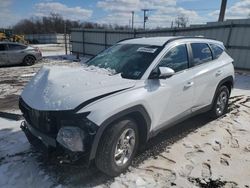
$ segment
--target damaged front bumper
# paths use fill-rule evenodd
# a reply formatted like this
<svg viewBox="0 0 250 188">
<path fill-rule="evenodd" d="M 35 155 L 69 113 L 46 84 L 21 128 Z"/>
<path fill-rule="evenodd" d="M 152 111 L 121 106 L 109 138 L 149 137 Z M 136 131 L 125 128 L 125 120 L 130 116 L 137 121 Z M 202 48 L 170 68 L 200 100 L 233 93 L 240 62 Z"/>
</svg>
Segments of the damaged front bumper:
<svg viewBox="0 0 250 188">
<path fill-rule="evenodd" d="M 23 121 L 20 127 L 25 134 L 27 138 L 31 145 L 35 147 L 37 150 L 42 152 L 46 157 L 56 159 L 56 163 L 57 162 L 61 164 L 66 163 L 74 164 L 75 163 L 79 164 L 78 162 L 80 161 L 86 163 L 84 164 L 88 164 L 88 153 L 83 150 L 81 152 L 75 151 L 71 151 L 63 146 L 63 145 L 59 143 L 55 137 L 46 135 L 37 130 L 25 121 Z"/>
</svg>

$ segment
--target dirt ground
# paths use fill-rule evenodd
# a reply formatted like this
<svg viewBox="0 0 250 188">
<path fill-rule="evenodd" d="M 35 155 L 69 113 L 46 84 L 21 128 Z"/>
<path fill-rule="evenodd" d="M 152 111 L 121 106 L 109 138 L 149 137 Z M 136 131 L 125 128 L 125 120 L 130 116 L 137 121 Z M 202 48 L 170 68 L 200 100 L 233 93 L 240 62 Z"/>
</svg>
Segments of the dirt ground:
<svg viewBox="0 0 250 188">
<path fill-rule="evenodd" d="M 154 138 L 146 145 L 145 149 L 139 152 L 128 171 L 115 178 L 110 178 L 98 171 L 94 165 L 89 168 L 78 166 L 59 165 L 45 159 L 30 146 L 19 127 L 21 122 L 0 118 L 0 187 L 101 187 L 195 187 L 250 187 L 250 86 L 250 74 L 242 72 L 236 75 L 236 79 L 235 88 L 231 95 L 228 113 L 224 116 L 216 120 L 212 120 L 205 114 L 194 117 L 179 124 L 161 133 Z M 0 111 L 20 113 L 17 108 L 19 96 L 24 86 L 38 70 L 42 65 L 55 64 L 74 66 L 80 66 L 80 64 L 75 62 L 62 56 L 49 56 L 37 64 L 30 67 L 21 66 L 0 68 Z"/>
</svg>

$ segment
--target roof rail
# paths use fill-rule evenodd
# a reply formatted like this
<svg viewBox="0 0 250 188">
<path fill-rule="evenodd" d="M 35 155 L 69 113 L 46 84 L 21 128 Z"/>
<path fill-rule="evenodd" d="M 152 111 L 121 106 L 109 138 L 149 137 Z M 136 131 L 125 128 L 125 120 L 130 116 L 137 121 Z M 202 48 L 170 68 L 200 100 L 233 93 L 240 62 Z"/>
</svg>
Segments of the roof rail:
<svg viewBox="0 0 250 188">
<path fill-rule="evenodd" d="M 181 37 L 177 37 L 170 39 L 163 44 L 163 46 L 166 46 L 167 44 L 176 40 L 183 39 L 200 39 L 205 38 L 203 39 L 217 40 L 213 38 L 207 38 L 204 36 L 179 36 Z"/>
<path fill-rule="evenodd" d="M 204 36 L 178 36 L 180 37 L 175 37 L 171 39 L 170 39 L 163 44 L 163 46 L 166 46 L 167 44 L 176 40 L 183 39 L 197 39 L 204 38 Z"/>
<path fill-rule="evenodd" d="M 177 36 L 173 38 L 172 38 L 167 41 L 162 45 L 163 47 L 167 45 L 167 44 L 176 40 L 183 39 L 202 39 L 200 38 L 215 40 L 217 39 L 209 38 L 204 38 L 206 37 L 201 35 L 199 36 Z M 128 40 L 132 39 L 145 38 L 143 37 L 132 37 L 124 39 L 123 39 L 117 42 L 117 43 Z"/>
<path fill-rule="evenodd" d="M 132 37 L 128 38 L 122 39 L 116 42 L 117 43 L 128 40 L 133 39 L 144 38 L 142 37 Z"/>
</svg>

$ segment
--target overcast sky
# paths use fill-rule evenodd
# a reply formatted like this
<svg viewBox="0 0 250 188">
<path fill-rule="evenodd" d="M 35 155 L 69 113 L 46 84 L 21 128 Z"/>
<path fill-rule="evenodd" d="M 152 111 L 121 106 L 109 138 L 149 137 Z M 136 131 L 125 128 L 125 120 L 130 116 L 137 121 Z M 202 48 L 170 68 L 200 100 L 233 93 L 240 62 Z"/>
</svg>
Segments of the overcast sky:
<svg viewBox="0 0 250 188">
<path fill-rule="evenodd" d="M 203 23 L 210 21 L 216 21 L 218 18 L 218 14 L 220 6 L 221 0 L 54 0 L 0 0 L 0 27 L 5 27 L 10 26 L 16 23 L 21 19 L 28 18 L 32 16 L 44 16 L 49 14 L 50 12 L 59 13 L 65 18 L 73 20 L 86 21 L 91 21 L 99 23 L 106 23 L 124 25 L 128 25 L 131 18 L 131 11 L 135 11 L 135 27 L 142 26 L 143 22 L 143 15 L 141 9 L 144 8 L 149 8 L 154 10 L 148 13 L 149 19 L 146 26 L 152 28 L 157 26 L 162 27 L 170 26 L 172 21 L 175 19 L 178 14 L 183 14 L 187 16 L 190 24 Z M 228 0 L 228 3 L 226 13 L 226 19 L 243 18 L 249 17 L 250 13 L 250 0 Z"/>
</svg>

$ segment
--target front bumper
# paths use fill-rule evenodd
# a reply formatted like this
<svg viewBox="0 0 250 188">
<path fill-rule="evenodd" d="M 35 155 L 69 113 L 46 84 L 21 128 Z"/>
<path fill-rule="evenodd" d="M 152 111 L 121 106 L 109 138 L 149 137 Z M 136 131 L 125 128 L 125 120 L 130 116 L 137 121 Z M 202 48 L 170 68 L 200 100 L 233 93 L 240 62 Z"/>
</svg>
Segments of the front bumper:
<svg viewBox="0 0 250 188">
<path fill-rule="evenodd" d="M 30 144 L 36 148 L 36 149 L 52 159 L 56 159 L 55 162 L 59 162 L 60 164 L 64 163 L 68 163 L 72 164 L 77 163 L 77 165 L 79 161 L 84 162 L 84 164 L 89 164 L 88 161 L 88 157 L 87 153 L 81 152 L 72 152 L 64 148 L 57 143 L 56 138 L 49 136 L 46 135 L 40 132 L 35 129 L 25 121 L 23 121 L 20 127 L 25 134 Z"/>
<path fill-rule="evenodd" d="M 37 61 L 38 61 L 42 60 L 43 56 L 42 58 L 42 53 L 36 53 L 35 56 Z"/>
<path fill-rule="evenodd" d="M 40 151 L 44 154 L 48 156 L 55 151 L 56 151 L 56 140 L 53 138 L 47 136 L 37 131 L 28 124 L 27 122 L 23 121 L 20 127 L 25 134 L 30 144 Z"/>
</svg>

